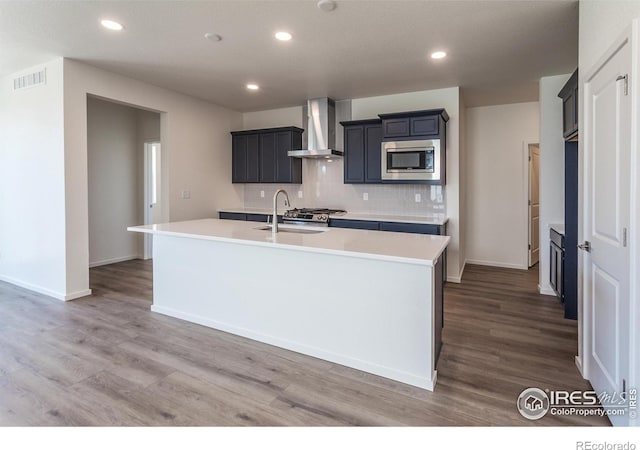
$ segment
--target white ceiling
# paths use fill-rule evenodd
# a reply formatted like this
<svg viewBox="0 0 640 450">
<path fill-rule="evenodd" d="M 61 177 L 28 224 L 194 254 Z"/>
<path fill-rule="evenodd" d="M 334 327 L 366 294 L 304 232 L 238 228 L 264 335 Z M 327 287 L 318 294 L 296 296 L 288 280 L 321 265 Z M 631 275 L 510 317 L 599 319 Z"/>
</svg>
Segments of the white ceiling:
<svg viewBox="0 0 640 450">
<path fill-rule="evenodd" d="M 329 14 L 316 7 L 316 0 L 215 1 L 0 1 L 0 77 L 61 56 L 79 60 L 105 69 L 208 100 L 239 111 L 252 111 L 303 104 L 307 97 L 329 96 L 336 100 L 456 86 L 462 86 L 466 106 L 473 106 L 537 100 L 539 77 L 572 72 L 577 65 L 578 1 L 479 1 L 337 0 L 337 8 Z M 98 24 L 105 16 L 120 21 L 127 28 L 121 33 L 108 32 Z M 295 38 L 289 42 L 276 41 L 273 37 L 276 30 L 288 30 Z M 444 49 L 450 54 L 445 60 L 435 61 L 428 57 L 435 49 Z M 202 36 L 208 32 L 220 34 L 224 40 L 215 44 Z M 244 87 L 247 82 L 257 82 L 262 89 L 249 93 Z"/>
</svg>

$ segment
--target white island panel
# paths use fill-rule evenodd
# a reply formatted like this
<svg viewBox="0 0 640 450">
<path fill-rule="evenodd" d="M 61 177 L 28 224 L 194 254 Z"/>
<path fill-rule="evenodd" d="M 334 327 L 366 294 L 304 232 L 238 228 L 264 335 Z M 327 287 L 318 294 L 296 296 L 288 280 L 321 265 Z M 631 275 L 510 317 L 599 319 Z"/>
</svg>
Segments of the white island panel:
<svg viewBox="0 0 640 450">
<path fill-rule="evenodd" d="M 242 245 L 169 236 L 154 236 L 154 302 L 151 310 L 362 370 L 431 390 L 436 379 L 433 370 L 431 332 L 432 315 L 430 267 L 375 260 L 359 260 L 356 265 L 350 257 Z"/>
</svg>

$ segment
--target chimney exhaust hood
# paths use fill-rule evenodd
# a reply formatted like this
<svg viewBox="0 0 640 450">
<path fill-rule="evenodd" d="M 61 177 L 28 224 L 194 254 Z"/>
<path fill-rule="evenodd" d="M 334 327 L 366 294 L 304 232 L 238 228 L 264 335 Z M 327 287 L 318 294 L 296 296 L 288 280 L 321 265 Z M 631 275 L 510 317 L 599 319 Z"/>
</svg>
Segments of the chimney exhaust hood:
<svg viewBox="0 0 640 450">
<path fill-rule="evenodd" d="M 335 104 L 334 100 L 325 97 L 323 98 L 309 99 L 307 102 L 307 119 L 308 149 L 298 149 L 289 151 L 288 155 L 292 157 L 303 158 L 325 159 L 339 157 L 343 157 L 343 152 L 335 149 Z"/>
</svg>

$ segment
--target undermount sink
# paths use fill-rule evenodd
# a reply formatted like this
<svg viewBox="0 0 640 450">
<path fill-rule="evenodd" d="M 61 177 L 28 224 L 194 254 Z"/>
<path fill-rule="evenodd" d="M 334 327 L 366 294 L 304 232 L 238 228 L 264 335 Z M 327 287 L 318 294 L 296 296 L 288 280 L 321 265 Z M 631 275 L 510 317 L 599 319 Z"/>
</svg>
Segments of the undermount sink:
<svg viewBox="0 0 640 450">
<path fill-rule="evenodd" d="M 289 233 L 308 234 L 316 234 L 323 233 L 328 230 L 316 227 L 312 228 L 308 227 L 298 227 L 283 225 L 278 225 L 278 233 L 283 232 Z M 271 231 L 273 226 L 262 226 L 254 229 L 259 230 L 265 231 L 267 230 Z"/>
</svg>

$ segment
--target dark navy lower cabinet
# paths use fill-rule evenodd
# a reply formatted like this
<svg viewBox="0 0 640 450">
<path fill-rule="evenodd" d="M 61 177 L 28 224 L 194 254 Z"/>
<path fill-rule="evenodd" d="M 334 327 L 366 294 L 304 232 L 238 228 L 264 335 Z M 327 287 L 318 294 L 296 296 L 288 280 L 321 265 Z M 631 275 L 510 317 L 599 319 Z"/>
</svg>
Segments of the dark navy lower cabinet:
<svg viewBox="0 0 640 450">
<path fill-rule="evenodd" d="M 403 223 L 395 222 L 380 222 L 380 230 L 383 231 L 400 232 L 422 234 L 440 235 L 441 233 L 440 226 L 437 225 L 427 224 Z"/>
<path fill-rule="evenodd" d="M 247 215 L 243 213 L 225 212 L 219 212 L 219 219 L 231 220 L 235 220 L 246 221 L 247 219 Z"/>
<path fill-rule="evenodd" d="M 230 220 L 250 221 L 257 222 L 265 222 L 263 223 L 271 222 L 271 215 L 263 214 L 241 213 L 221 211 L 219 213 L 219 219 Z M 278 215 L 278 222 L 283 224 L 283 219 L 281 215 Z"/>
<path fill-rule="evenodd" d="M 371 230 L 379 230 L 379 222 L 373 221 L 360 220 L 338 219 L 330 219 L 329 227 L 346 228 L 354 229 Z"/>
</svg>

